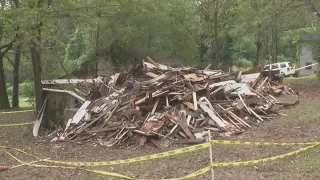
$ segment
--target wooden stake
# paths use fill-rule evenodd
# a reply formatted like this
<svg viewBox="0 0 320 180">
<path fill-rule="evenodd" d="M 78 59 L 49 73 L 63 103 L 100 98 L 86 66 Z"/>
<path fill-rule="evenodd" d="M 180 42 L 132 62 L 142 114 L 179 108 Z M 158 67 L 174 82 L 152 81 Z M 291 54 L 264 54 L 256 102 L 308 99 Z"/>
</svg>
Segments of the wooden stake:
<svg viewBox="0 0 320 180">
<path fill-rule="evenodd" d="M 210 166 L 212 166 L 213 162 L 213 155 L 212 148 L 212 144 L 210 143 L 209 152 L 210 150 Z M 211 135 L 210 130 L 206 133 L 208 133 L 208 142 L 212 142 L 211 141 Z M 210 179 L 214 180 L 214 172 L 213 167 L 211 167 L 211 171 L 212 175 L 211 177 L 213 177 Z"/>
</svg>

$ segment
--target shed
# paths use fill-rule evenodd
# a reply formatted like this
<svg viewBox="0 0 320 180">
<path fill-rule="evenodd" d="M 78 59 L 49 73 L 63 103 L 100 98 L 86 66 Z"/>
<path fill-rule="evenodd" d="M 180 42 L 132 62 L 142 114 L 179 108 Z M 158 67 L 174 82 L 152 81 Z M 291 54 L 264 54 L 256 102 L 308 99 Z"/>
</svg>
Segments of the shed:
<svg viewBox="0 0 320 180">
<path fill-rule="evenodd" d="M 300 42 L 301 46 L 299 62 L 299 67 L 302 67 L 310 65 L 318 62 L 317 59 L 318 57 L 315 56 L 316 53 L 320 53 L 320 52 L 314 52 L 314 48 L 312 48 L 312 45 L 315 44 L 315 43 L 320 45 L 320 34 L 306 34 L 301 37 Z M 315 65 L 302 69 L 300 69 L 299 74 L 300 77 L 305 76 L 309 76 L 315 74 L 319 71 L 319 65 Z"/>
</svg>

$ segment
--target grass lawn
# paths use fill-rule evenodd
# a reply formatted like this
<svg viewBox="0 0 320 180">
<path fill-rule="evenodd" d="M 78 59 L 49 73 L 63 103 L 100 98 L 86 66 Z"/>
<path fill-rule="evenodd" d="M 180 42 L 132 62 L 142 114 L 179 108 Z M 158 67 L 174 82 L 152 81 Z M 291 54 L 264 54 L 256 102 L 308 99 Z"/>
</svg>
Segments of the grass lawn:
<svg viewBox="0 0 320 180">
<path fill-rule="evenodd" d="M 286 84 L 294 84 L 298 83 L 314 81 L 318 81 L 317 76 L 315 75 L 311 75 L 313 76 L 300 77 L 298 78 L 294 77 L 290 77 L 284 78 L 284 81 L 282 81 Z"/>
<path fill-rule="evenodd" d="M 320 160 L 319 158 L 320 148 L 319 146 L 315 148 L 314 148 L 303 153 L 296 158 L 296 162 L 298 162 L 293 166 L 290 168 L 299 169 L 306 172 L 319 172 L 320 170 Z"/>
<path fill-rule="evenodd" d="M 309 134 L 310 138 L 314 139 L 320 142 L 320 136 L 319 131 L 315 133 L 309 133 L 310 129 L 305 127 L 314 126 L 311 128 L 316 128 L 320 126 L 320 96 L 319 98 L 320 90 L 320 82 L 315 74 L 314 76 L 310 76 L 299 78 L 284 78 L 284 84 L 288 84 L 292 85 L 295 89 L 299 89 L 302 93 L 299 104 L 295 107 L 284 110 L 283 112 L 288 115 L 286 118 L 288 122 L 293 124 L 297 127 L 304 127 L 304 134 Z M 316 147 L 303 153 L 296 157 L 294 165 L 290 165 L 289 167 L 297 170 L 301 170 L 305 172 L 320 172 L 320 160 L 319 156 L 320 152 L 320 146 Z"/>
<path fill-rule="evenodd" d="M 19 103 L 19 107 L 22 108 L 27 108 L 31 107 L 31 105 L 28 101 L 28 98 L 21 98 L 20 96 Z M 10 105 L 12 105 L 12 101 L 10 97 L 9 99 Z"/>
</svg>

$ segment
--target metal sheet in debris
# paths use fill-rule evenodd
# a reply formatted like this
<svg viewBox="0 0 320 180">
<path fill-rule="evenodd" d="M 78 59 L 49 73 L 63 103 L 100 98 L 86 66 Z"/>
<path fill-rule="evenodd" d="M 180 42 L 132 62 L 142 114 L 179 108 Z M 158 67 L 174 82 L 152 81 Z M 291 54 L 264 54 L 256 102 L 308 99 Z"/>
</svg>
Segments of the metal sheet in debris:
<svg viewBox="0 0 320 180">
<path fill-rule="evenodd" d="M 230 93 L 230 94 L 238 96 L 238 91 L 239 93 L 239 94 L 244 95 L 242 94 L 246 95 L 250 95 L 255 96 L 256 94 L 252 92 L 246 83 L 239 83 L 233 82 L 235 83 L 230 83 L 226 85 L 224 90 L 227 91 L 231 89 L 235 89 L 236 90 Z"/>
<path fill-rule="evenodd" d="M 224 81 L 216 83 L 210 85 L 209 88 L 217 87 L 226 85 L 232 83 L 236 83 L 236 81 L 232 80 L 228 80 L 230 81 Z"/>
<path fill-rule="evenodd" d="M 241 77 L 241 81 L 244 83 L 249 83 L 254 81 L 259 77 L 260 73 L 253 73 L 255 74 L 250 74 L 242 75 Z"/>
</svg>

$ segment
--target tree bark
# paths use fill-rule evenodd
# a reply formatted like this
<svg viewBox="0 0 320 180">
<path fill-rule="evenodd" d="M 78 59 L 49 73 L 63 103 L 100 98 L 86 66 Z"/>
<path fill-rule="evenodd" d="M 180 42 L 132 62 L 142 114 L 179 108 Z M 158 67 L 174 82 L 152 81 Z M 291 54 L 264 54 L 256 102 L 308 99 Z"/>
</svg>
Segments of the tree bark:
<svg viewBox="0 0 320 180">
<path fill-rule="evenodd" d="M 14 108 L 18 108 L 19 106 L 19 74 L 20 66 L 21 56 L 21 52 L 22 44 L 19 44 L 16 49 L 15 55 L 14 56 L 13 73 L 13 85 L 12 102 L 12 107 Z"/>
<path fill-rule="evenodd" d="M 267 35 L 266 40 L 265 49 L 266 47 L 265 51 L 265 56 L 267 61 L 269 58 L 269 38 Z"/>
<path fill-rule="evenodd" d="M 272 63 L 277 63 L 277 31 L 276 27 L 273 27 L 272 30 Z"/>
<path fill-rule="evenodd" d="M 41 108 L 42 104 L 42 92 L 41 73 L 41 61 L 40 48 L 37 42 L 36 43 L 34 39 L 31 44 L 30 50 L 31 52 L 32 61 L 34 77 L 34 89 L 35 93 L 36 109 L 38 112 Z"/>
<path fill-rule="evenodd" d="M 4 54 L 2 53 L 0 53 L 0 109 L 9 109 L 10 107 L 10 106 L 7 93 L 5 78 L 4 70 L 3 65 L 3 58 Z"/>
<path fill-rule="evenodd" d="M 0 109 L 9 109 L 10 107 L 6 86 L 4 70 L 3 63 L 3 59 L 6 53 L 12 48 L 13 44 L 13 42 L 11 42 L 11 43 L 3 45 L 0 45 Z M 0 24 L 0 41 L 1 43 L 3 32 L 3 27 L 1 21 Z M 4 8 L 4 2 L 1 2 L 0 0 L 1 4 L 1 7 Z"/>
<path fill-rule="evenodd" d="M 263 43 L 263 40 L 261 36 L 261 24 L 259 24 L 257 30 L 256 45 L 256 58 L 253 65 L 255 66 L 255 67 L 259 65 L 260 61 L 260 54 Z"/>
<path fill-rule="evenodd" d="M 218 32 L 219 34 L 218 29 L 218 0 L 216 0 L 215 3 L 214 20 L 214 29 L 215 45 L 215 59 L 213 63 L 213 69 L 218 69 L 219 61 L 219 37 Z"/>
<path fill-rule="evenodd" d="M 261 41 L 257 41 L 256 44 L 256 61 L 255 59 L 253 66 L 254 64 L 254 67 L 258 66 L 260 62 L 260 53 L 262 45 L 262 42 Z"/>
<path fill-rule="evenodd" d="M 40 49 L 41 37 L 41 30 L 42 22 L 38 22 L 36 26 L 35 27 L 36 32 L 36 36 L 32 38 L 30 48 L 31 55 L 33 68 L 34 78 L 35 102 L 36 100 L 36 111 L 39 112 L 41 108 L 43 100 L 42 99 L 42 92 L 41 73 L 41 53 Z M 38 0 L 37 3 L 37 8 L 42 8 L 44 4 L 44 0 Z"/>
</svg>

